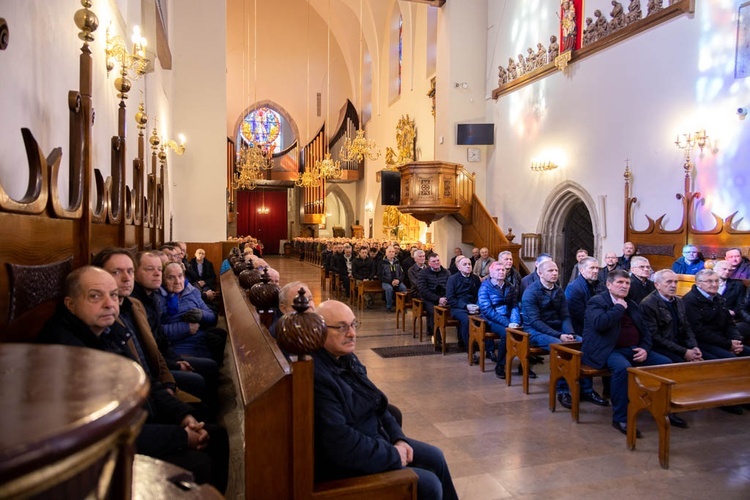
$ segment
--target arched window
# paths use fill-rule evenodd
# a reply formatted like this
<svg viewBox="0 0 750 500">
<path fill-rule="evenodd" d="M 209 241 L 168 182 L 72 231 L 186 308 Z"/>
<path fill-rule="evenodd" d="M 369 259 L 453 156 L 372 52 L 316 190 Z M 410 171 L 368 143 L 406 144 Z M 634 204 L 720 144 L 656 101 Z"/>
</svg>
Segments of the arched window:
<svg viewBox="0 0 750 500">
<path fill-rule="evenodd" d="M 403 37 L 404 33 L 403 18 L 397 2 L 391 15 L 389 35 L 388 74 L 388 92 L 389 104 L 394 102 L 401 96 L 403 73 L 403 58 L 404 54 Z"/>
<path fill-rule="evenodd" d="M 260 144 L 272 146 L 272 150 L 276 152 L 280 151 L 283 147 L 284 143 L 284 127 L 282 127 L 282 118 L 279 113 L 268 107 L 259 107 L 248 113 L 243 120 L 239 131 L 237 144 Z"/>
<path fill-rule="evenodd" d="M 398 95 L 401 95 L 402 83 L 402 77 L 403 55 L 403 18 L 400 14 L 398 25 Z"/>
</svg>

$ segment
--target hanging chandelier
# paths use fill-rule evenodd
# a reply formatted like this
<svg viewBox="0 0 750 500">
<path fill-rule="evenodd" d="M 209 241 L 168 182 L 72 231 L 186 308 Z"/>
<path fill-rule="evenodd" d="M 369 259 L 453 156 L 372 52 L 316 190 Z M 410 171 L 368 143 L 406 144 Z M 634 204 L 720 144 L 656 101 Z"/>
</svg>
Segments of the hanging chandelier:
<svg viewBox="0 0 750 500">
<path fill-rule="evenodd" d="M 316 162 L 315 168 L 319 173 L 320 177 L 326 179 L 341 179 L 343 175 L 343 172 L 341 168 L 341 162 L 337 160 L 333 160 L 330 153 L 326 153 L 324 159 Z"/>
<path fill-rule="evenodd" d="M 252 190 L 256 188 L 261 177 L 261 171 L 246 166 L 241 168 L 236 172 L 234 180 L 234 188 L 237 189 Z"/>
<path fill-rule="evenodd" d="M 314 165 L 312 168 L 303 172 L 298 174 L 298 177 L 295 181 L 295 186 L 303 188 L 307 188 L 318 187 L 321 185 L 321 177 L 320 173 Z"/>
<path fill-rule="evenodd" d="M 344 161 L 354 161 L 361 162 L 366 159 L 372 161 L 376 160 L 382 155 L 374 140 L 365 138 L 365 133 L 362 126 L 363 116 L 363 104 L 364 100 L 363 93 L 363 70 L 362 66 L 363 58 L 362 48 L 363 42 L 363 2 L 360 0 L 360 14 L 359 18 L 360 24 L 359 55 L 359 83 L 360 97 L 359 128 L 354 139 L 347 136 L 343 145 L 340 151 L 340 158 Z"/>
<path fill-rule="evenodd" d="M 354 140 L 347 137 L 340 151 L 340 158 L 344 161 L 354 161 L 361 162 L 365 159 L 373 161 L 378 159 L 381 155 L 374 140 L 365 138 L 364 134 L 364 130 L 360 128 L 357 132 Z"/>
</svg>

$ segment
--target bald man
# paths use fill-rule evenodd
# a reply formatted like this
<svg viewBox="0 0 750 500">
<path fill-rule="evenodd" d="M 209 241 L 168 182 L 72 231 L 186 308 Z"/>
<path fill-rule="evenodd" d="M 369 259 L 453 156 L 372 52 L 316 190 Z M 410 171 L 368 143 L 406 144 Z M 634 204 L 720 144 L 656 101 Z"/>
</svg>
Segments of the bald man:
<svg viewBox="0 0 750 500">
<path fill-rule="evenodd" d="M 315 311 L 325 319 L 327 334 L 324 346 L 313 354 L 315 374 L 315 423 L 316 481 L 323 481 L 376 473 L 410 467 L 418 476 L 417 494 L 419 499 L 458 499 L 443 452 L 434 446 L 406 437 L 387 407 L 388 399 L 368 378 L 366 370 L 355 354 L 358 323 L 351 309 L 345 303 L 329 300 L 321 304 Z"/>
</svg>

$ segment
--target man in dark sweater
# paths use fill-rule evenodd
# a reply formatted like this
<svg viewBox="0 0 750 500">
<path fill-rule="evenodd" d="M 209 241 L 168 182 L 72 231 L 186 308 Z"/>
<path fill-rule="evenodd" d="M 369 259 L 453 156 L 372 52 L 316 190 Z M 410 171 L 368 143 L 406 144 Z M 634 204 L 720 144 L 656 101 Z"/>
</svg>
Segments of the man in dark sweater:
<svg viewBox="0 0 750 500">
<path fill-rule="evenodd" d="M 456 264 L 459 273 L 450 276 L 446 284 L 446 296 L 450 310 L 451 317 L 459 322 L 459 348 L 466 349 L 468 345 L 469 323 L 467 306 L 471 305 L 478 310 L 477 302 L 478 292 L 482 280 L 476 274 L 472 273 L 471 263 L 469 258 L 462 256 L 457 259 Z"/>
<path fill-rule="evenodd" d="M 655 290 L 655 286 L 650 279 L 652 271 L 649 261 L 645 257 L 637 256 L 631 258 L 630 276 L 631 284 L 627 299 L 640 303 L 644 298 Z"/>
</svg>

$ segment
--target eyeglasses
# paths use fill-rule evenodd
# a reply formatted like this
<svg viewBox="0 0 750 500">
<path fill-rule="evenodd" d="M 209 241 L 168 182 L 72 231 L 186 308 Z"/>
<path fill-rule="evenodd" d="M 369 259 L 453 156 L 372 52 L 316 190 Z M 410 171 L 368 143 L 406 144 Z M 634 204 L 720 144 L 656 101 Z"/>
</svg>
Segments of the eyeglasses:
<svg viewBox="0 0 750 500">
<path fill-rule="evenodd" d="M 638 269 L 649 269 L 653 268 L 649 265 L 641 265 L 639 266 L 633 266 L 633 268 Z"/>
<path fill-rule="evenodd" d="M 696 282 L 701 283 L 717 284 L 721 281 L 718 279 L 702 279 L 704 280 L 699 280 Z"/>
<path fill-rule="evenodd" d="M 335 326 L 331 325 L 327 325 L 327 328 L 333 329 L 337 331 L 341 334 L 346 334 L 350 328 L 356 332 L 361 324 L 355 319 L 352 323 L 348 324 L 344 324 Z"/>
</svg>

